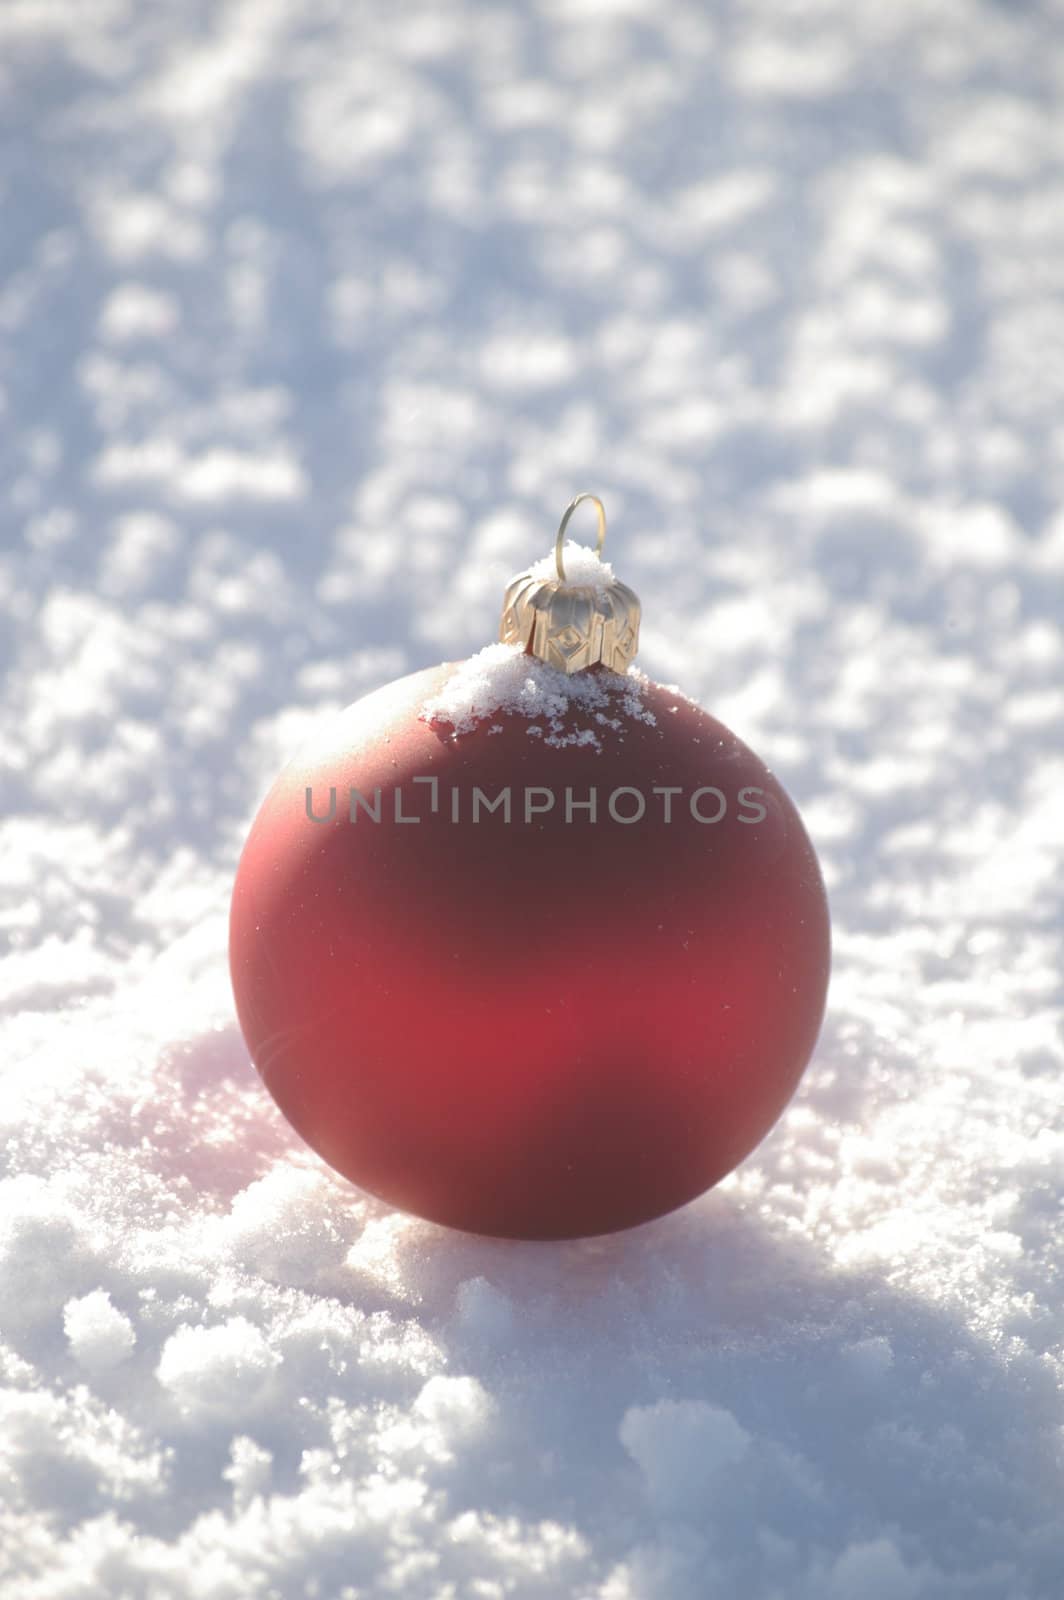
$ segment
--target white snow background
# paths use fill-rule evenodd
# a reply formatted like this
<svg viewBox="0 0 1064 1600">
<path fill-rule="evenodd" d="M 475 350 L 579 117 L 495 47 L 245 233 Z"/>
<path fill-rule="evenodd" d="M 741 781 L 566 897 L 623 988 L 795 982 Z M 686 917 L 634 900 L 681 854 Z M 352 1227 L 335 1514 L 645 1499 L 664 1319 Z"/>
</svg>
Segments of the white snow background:
<svg viewBox="0 0 1064 1600">
<path fill-rule="evenodd" d="M 4 0 L 0 8 L 0 782 L 1 786 L 0 1586 L 5 1600 L 574 1597 L 595 1600 L 1050 1600 L 1064 1593 L 1060 955 L 1064 670 L 1064 4 L 1004 0 L 432 0 Z M 644 600 L 643 669 L 696 695 L 766 758 L 802 807 L 829 881 L 836 948 L 828 1021 L 801 1090 L 773 1134 L 728 1182 L 680 1212 L 625 1235 L 568 1244 L 514 1244 L 450 1232 L 393 1212 L 331 1175 L 286 1126 L 257 1080 L 234 1021 L 226 960 L 228 894 L 248 822 L 285 755 L 322 717 L 404 671 L 469 654 L 494 638 L 504 580 L 546 551 L 569 495 L 587 487 L 607 501 L 612 563 Z"/>
</svg>

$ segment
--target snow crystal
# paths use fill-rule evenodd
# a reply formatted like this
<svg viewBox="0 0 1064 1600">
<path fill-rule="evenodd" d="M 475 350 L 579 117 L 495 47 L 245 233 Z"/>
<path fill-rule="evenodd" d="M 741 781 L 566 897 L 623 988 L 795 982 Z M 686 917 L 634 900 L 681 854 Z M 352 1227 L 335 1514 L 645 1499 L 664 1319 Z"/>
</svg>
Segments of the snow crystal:
<svg viewBox="0 0 1064 1600">
<path fill-rule="evenodd" d="M 643 1472 L 651 1497 L 665 1511 L 697 1510 L 700 1505 L 708 1505 L 717 1479 L 743 1459 L 750 1444 L 750 1436 L 729 1411 L 700 1400 L 663 1400 L 654 1405 L 633 1407 L 626 1411 L 619 1430 L 621 1442 Z"/>
<path fill-rule="evenodd" d="M 105 1373 L 128 1358 L 135 1344 L 135 1335 L 130 1319 L 113 1305 L 109 1293 L 97 1289 L 88 1295 L 68 1301 L 63 1312 L 63 1324 L 73 1354 L 78 1363 L 90 1373 Z"/>
<path fill-rule="evenodd" d="M 236 1316 L 213 1327 L 181 1325 L 165 1342 L 156 1371 L 160 1383 L 182 1407 L 238 1415 L 247 1405 L 257 1399 L 282 1358 L 269 1347 L 259 1328 L 242 1316 Z"/>
<path fill-rule="evenodd" d="M 223 1471 L 222 1477 L 233 1485 L 234 1508 L 238 1513 L 244 1511 L 254 1498 L 266 1492 L 271 1481 L 273 1458 L 271 1452 L 263 1448 L 253 1439 L 245 1435 L 237 1435 L 232 1441 L 230 1447 L 231 1464 Z"/>
<path fill-rule="evenodd" d="M 426 722 L 450 724 L 456 737 L 499 713 L 543 720 L 531 723 L 526 732 L 557 748 L 584 744 L 600 752 L 604 745 L 600 729 L 607 728 L 623 734 L 623 718 L 655 726 L 656 718 L 642 700 L 649 678 L 633 665 L 624 675 L 610 672 L 585 672 L 569 675 L 526 653 L 519 644 L 495 643 L 457 665 L 441 687 L 422 707 L 418 715 Z"/>
<path fill-rule="evenodd" d="M 513 1305 L 505 1294 L 483 1277 L 478 1276 L 461 1283 L 457 1297 L 457 1310 L 464 1326 L 474 1333 L 489 1338 L 503 1338 L 512 1334 L 514 1327 Z"/>
<path fill-rule="evenodd" d="M 310 1286 L 330 1281 L 360 1229 L 361 1208 L 326 1170 L 309 1171 L 299 1166 L 280 1166 L 235 1195 L 228 1217 L 218 1227 L 218 1247 L 235 1266 L 277 1281 Z"/>
<path fill-rule="evenodd" d="M 21 1174 L 0 1183 L 0 1332 L 38 1327 L 59 1316 L 72 1288 L 88 1291 L 94 1279 L 98 1284 L 99 1265 L 81 1209 L 70 1198 L 35 1175 Z"/>
<path fill-rule="evenodd" d="M 412 1412 L 450 1437 L 461 1438 L 481 1433 L 496 1412 L 496 1404 L 479 1380 L 472 1376 L 455 1376 L 440 1374 L 429 1379 L 413 1403 Z"/>
</svg>

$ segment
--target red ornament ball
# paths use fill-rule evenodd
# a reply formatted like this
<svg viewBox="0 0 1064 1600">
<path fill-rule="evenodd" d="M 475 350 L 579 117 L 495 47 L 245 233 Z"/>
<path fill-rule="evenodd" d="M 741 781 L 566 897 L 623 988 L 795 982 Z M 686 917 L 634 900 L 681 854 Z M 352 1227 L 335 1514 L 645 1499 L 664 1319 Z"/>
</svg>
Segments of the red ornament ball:
<svg viewBox="0 0 1064 1600">
<path fill-rule="evenodd" d="M 693 1200 L 733 1169 L 769 1131 L 793 1093 L 818 1037 L 829 972 L 829 913 L 816 857 L 794 804 L 756 755 L 723 725 L 676 691 L 598 666 L 573 678 L 581 687 L 551 698 L 549 674 L 534 706 L 425 717 L 423 709 L 455 679 L 448 664 L 394 681 L 350 706 L 281 774 L 258 813 L 240 861 L 231 908 L 231 970 L 240 1023 L 256 1067 L 282 1112 L 325 1161 L 362 1188 L 417 1216 L 481 1234 L 553 1240 L 630 1228 Z M 483 655 L 530 670 L 550 672 L 505 645 Z"/>
</svg>

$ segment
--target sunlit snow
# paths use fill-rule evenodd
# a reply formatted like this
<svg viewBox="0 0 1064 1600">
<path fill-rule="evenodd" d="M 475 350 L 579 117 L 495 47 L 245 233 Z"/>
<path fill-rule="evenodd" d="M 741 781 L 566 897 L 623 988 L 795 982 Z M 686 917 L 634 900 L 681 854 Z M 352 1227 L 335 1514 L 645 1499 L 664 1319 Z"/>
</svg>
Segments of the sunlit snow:
<svg viewBox="0 0 1064 1600">
<path fill-rule="evenodd" d="M 1060 1119 L 1064 745 L 1064 6 L 1060 0 L 412 0 L 95 0 L 2 0 L 0 16 L 0 1594 L 21 1600 L 1056 1600 L 1064 1591 L 1064 1127 Z M 610 563 L 642 600 L 641 670 L 696 697 L 764 758 L 800 805 L 832 897 L 834 966 L 826 1028 L 799 1094 L 771 1136 L 721 1188 L 672 1216 L 624 1235 L 550 1246 L 477 1239 L 398 1215 L 330 1174 L 281 1119 L 253 1071 L 235 1023 L 225 955 L 229 891 L 250 818 L 283 760 L 346 703 L 395 677 L 493 645 L 506 580 L 550 552 L 562 509 L 582 489 L 603 497 Z M 570 533 L 591 542 L 594 513 L 582 506 Z"/>
</svg>

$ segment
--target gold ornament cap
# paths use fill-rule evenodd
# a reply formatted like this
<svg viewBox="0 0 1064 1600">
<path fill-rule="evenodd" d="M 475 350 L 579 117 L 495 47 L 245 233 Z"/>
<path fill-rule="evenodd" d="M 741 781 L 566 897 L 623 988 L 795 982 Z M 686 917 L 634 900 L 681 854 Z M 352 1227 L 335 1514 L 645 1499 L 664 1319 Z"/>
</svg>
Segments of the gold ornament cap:
<svg viewBox="0 0 1064 1600">
<path fill-rule="evenodd" d="M 601 500 L 593 494 L 580 493 L 571 501 L 561 519 L 555 544 L 556 579 L 533 576 L 531 569 L 513 577 L 505 592 L 499 638 L 503 643 L 524 645 L 526 652 L 570 676 L 599 663 L 620 674 L 626 673 L 637 652 L 641 614 L 640 600 L 628 586 L 616 580 L 592 583 L 567 580 L 562 554 L 566 528 L 576 508 L 584 501 L 592 501 L 598 512 L 597 556 L 601 557 L 606 531 L 606 514 Z"/>
</svg>

